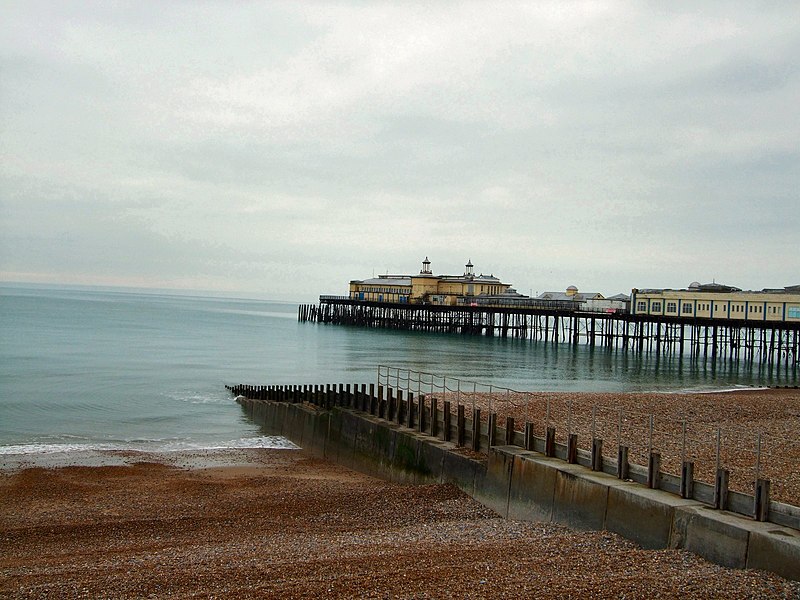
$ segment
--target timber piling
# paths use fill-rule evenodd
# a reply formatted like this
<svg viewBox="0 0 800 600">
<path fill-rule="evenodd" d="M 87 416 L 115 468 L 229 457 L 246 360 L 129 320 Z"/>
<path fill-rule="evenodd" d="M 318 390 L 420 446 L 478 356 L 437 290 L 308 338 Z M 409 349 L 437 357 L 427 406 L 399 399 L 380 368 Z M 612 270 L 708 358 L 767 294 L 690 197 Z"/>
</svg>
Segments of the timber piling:
<svg viewBox="0 0 800 600">
<path fill-rule="evenodd" d="M 521 339 L 577 345 L 668 356 L 685 356 L 694 361 L 706 361 L 745 365 L 796 374 L 800 365 L 800 322 L 740 321 L 707 318 L 643 315 L 620 312 L 603 313 L 578 311 L 568 303 L 525 307 L 441 305 L 375 302 L 355 300 L 346 297 L 322 296 L 318 305 L 304 304 L 298 307 L 298 321 L 350 326 Z"/>
</svg>

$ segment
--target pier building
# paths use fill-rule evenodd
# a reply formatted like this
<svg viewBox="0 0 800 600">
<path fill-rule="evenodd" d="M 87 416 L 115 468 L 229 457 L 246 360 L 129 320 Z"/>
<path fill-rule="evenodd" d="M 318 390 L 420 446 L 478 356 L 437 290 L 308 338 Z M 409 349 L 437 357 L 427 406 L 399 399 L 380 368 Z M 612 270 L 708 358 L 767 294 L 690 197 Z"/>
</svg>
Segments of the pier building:
<svg viewBox="0 0 800 600">
<path fill-rule="evenodd" d="M 576 286 L 571 285 L 563 292 L 544 292 L 535 299 L 543 302 L 564 303 L 572 303 L 576 310 L 587 312 L 627 312 L 630 300 L 629 296 L 622 294 L 617 294 L 608 298 L 604 297 L 600 292 L 580 292 Z"/>
<path fill-rule="evenodd" d="M 631 314 L 664 317 L 710 319 L 726 321 L 769 322 L 800 322 L 800 285 L 789 286 L 781 289 L 765 289 L 761 291 L 744 291 L 735 287 L 717 283 L 703 284 L 694 282 L 685 289 L 633 289 L 630 306 Z"/>
<path fill-rule="evenodd" d="M 470 260 L 466 263 L 464 273 L 460 275 L 434 275 L 431 269 L 431 263 L 426 256 L 419 274 L 392 275 L 388 274 L 368 279 L 351 281 L 349 287 L 349 299 L 354 300 L 403 304 L 427 304 L 451 306 L 472 304 L 477 298 L 502 297 L 521 297 L 510 286 L 493 275 L 475 274 L 473 265 Z"/>
</svg>

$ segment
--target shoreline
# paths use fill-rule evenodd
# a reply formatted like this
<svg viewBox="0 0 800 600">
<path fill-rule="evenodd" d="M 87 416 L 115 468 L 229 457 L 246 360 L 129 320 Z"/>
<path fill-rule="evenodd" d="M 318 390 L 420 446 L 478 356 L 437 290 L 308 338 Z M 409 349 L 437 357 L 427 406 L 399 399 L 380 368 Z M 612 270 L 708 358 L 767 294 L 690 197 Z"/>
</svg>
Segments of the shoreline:
<svg viewBox="0 0 800 600">
<path fill-rule="evenodd" d="M 162 455 L 128 466 L 79 466 L 25 469 L 0 475 L 0 596 L 12 598 L 57 597 L 187 597 L 250 598 L 276 596 L 286 598 L 335 597 L 533 597 L 724 598 L 792 598 L 800 594 L 800 584 L 763 572 L 725 569 L 680 550 L 645 551 L 609 532 L 577 532 L 558 525 L 503 520 L 453 487 L 445 485 L 408 486 L 385 482 L 291 450 L 216 451 L 212 462 L 186 461 L 183 466 L 158 462 Z"/>
<path fill-rule="evenodd" d="M 732 469 L 731 485 L 734 490 L 752 494 L 751 468 L 757 459 L 754 450 L 759 435 L 763 436 L 765 454 L 759 462 L 764 475 L 772 480 L 772 499 L 800 506 L 800 477 L 791 476 L 800 460 L 800 404 L 800 390 L 791 388 L 745 389 L 710 393 L 638 392 L 537 392 L 515 393 L 509 396 L 462 392 L 459 398 L 469 411 L 473 402 L 482 412 L 481 417 L 485 422 L 491 409 L 497 413 L 500 424 L 509 416 L 514 418 L 518 430 L 528 421 L 535 422 L 535 435 L 544 436 L 545 423 L 555 426 L 557 442 L 566 443 L 567 432 L 578 433 L 579 447 L 589 449 L 593 433 L 604 440 L 615 456 L 617 441 L 629 446 L 631 462 L 646 466 L 648 445 L 648 415 L 653 415 L 655 427 L 652 439 L 656 450 L 662 451 L 663 468 L 672 474 L 680 473 L 680 461 L 684 451 L 696 464 L 696 478 L 712 482 L 715 465 L 714 446 L 717 428 L 722 431 L 723 466 Z M 0 446 L 0 472 L 32 466 L 53 467 L 76 465 L 119 466 L 129 464 L 153 452 L 138 448 L 90 449 L 86 452 L 7 453 Z M 228 446 L 221 448 L 186 448 L 155 453 L 172 456 L 178 463 L 184 453 L 194 454 L 196 461 L 199 453 L 244 450 L 245 448 Z M 285 444 L 285 438 L 265 435 L 254 439 L 257 447 Z M 683 448 L 681 428 L 684 420 L 687 424 L 687 445 Z M 455 404 L 455 392 L 446 396 Z"/>
<path fill-rule="evenodd" d="M 14 454 L 10 453 L 0 453 L 0 475 L 8 475 L 28 469 L 55 469 L 75 467 L 131 467 L 141 463 L 151 463 L 188 470 L 200 470 L 212 468 L 239 467 L 256 467 L 263 466 L 258 456 L 260 450 L 278 450 L 293 452 L 301 449 L 281 436 L 266 436 L 266 438 L 287 441 L 279 444 L 242 447 L 216 447 L 153 451 L 133 449 L 76 449 Z"/>
</svg>

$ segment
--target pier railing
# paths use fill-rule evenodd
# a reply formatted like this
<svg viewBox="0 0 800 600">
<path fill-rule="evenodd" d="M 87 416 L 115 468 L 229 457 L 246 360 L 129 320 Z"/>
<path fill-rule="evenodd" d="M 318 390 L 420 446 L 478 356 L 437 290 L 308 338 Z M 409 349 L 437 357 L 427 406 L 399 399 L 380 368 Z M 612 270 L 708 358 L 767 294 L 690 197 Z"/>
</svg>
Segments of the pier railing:
<svg viewBox="0 0 800 600">
<path fill-rule="evenodd" d="M 493 426 L 525 424 L 518 436 L 506 434 L 508 440 L 523 439 L 526 434 L 550 439 L 553 448 L 562 447 L 569 462 L 587 461 L 595 468 L 709 503 L 743 513 L 768 510 L 770 497 L 800 506 L 800 439 L 790 431 L 785 433 L 754 426 L 720 425 L 688 417 L 678 418 L 665 412 L 645 412 L 593 402 L 585 396 L 524 391 L 427 372 L 381 365 L 377 370 L 378 387 L 436 399 L 454 409 L 461 404 Z"/>
</svg>

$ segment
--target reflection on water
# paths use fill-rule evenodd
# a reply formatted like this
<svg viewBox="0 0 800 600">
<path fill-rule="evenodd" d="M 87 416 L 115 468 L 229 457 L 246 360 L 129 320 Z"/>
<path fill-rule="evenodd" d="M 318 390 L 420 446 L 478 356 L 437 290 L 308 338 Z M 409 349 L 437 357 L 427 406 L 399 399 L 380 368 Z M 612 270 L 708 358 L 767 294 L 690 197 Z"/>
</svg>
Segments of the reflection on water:
<svg viewBox="0 0 800 600">
<path fill-rule="evenodd" d="M 674 354 L 669 356 L 636 351 L 538 341 L 367 329 L 342 326 L 303 324 L 303 326 L 319 327 L 326 336 L 325 330 L 337 329 L 345 363 L 354 367 L 379 359 L 379 364 L 477 381 L 524 390 L 576 390 L 599 391 L 685 389 L 717 389 L 721 387 L 798 385 L 797 369 L 726 361 L 712 362 Z"/>
</svg>

